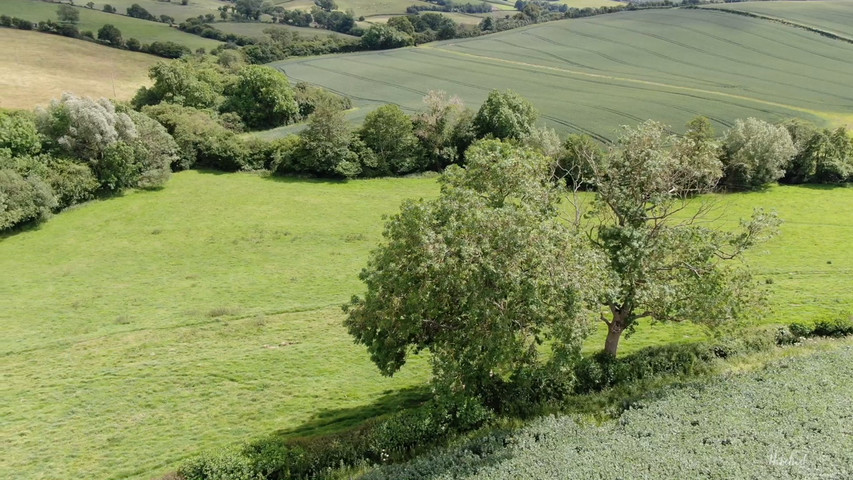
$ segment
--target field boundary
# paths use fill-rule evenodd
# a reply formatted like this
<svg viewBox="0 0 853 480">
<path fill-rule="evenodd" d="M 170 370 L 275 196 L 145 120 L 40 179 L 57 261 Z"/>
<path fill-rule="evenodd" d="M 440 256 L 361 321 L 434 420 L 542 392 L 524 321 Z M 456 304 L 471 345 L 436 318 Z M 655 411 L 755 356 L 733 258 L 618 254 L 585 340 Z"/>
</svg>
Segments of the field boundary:
<svg viewBox="0 0 853 480">
<path fill-rule="evenodd" d="M 715 11 L 760 19 L 774 22 L 791 27 L 803 29 L 826 37 L 832 39 L 841 41 L 853 44 L 853 38 L 848 37 L 825 30 L 776 17 L 750 12 L 739 10 L 714 7 L 699 7 L 691 6 L 684 8 L 691 9 Z"/>
</svg>

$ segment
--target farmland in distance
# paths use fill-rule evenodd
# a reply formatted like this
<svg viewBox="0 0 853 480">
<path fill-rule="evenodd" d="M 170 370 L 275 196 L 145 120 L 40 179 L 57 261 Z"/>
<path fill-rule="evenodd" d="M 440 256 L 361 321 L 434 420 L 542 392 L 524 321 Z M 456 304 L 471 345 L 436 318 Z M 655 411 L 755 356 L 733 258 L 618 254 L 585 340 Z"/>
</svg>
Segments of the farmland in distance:
<svg viewBox="0 0 853 480">
<path fill-rule="evenodd" d="M 473 107 L 479 104 L 491 89 L 513 89 L 532 101 L 541 110 L 544 122 L 562 132 L 585 132 L 601 140 L 614 139 L 616 125 L 634 124 L 651 118 L 678 126 L 697 115 L 707 115 L 720 129 L 729 126 L 734 119 L 752 116 L 775 121 L 794 116 L 825 123 L 853 112 L 853 94 L 848 79 L 853 77 L 853 44 L 827 38 L 815 33 L 769 21 L 700 9 L 674 9 L 631 12 L 544 24 L 473 39 L 453 40 L 408 49 L 292 60 L 273 63 L 293 80 L 314 83 L 352 97 L 360 108 L 352 120 L 359 120 L 374 106 L 393 102 L 412 112 L 420 107 L 421 98 L 430 90 L 443 90 L 459 96 Z"/>
<path fill-rule="evenodd" d="M 710 8 L 752 13 L 764 16 L 783 20 L 847 37 L 853 39 L 853 1 L 847 0 L 831 0 L 827 1 L 797 1 L 747 2 L 724 4 L 715 4 L 707 7 Z"/>
</svg>

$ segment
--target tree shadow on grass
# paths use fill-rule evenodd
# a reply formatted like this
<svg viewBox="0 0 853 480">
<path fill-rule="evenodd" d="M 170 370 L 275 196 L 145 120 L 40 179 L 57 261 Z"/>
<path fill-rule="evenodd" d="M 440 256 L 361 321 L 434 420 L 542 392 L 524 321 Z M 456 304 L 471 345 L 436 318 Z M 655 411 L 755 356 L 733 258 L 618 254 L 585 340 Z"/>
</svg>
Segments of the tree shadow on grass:
<svg viewBox="0 0 853 480">
<path fill-rule="evenodd" d="M 429 399 L 431 395 L 428 385 L 422 385 L 398 390 L 390 390 L 370 404 L 346 408 L 325 409 L 314 415 L 310 420 L 295 428 L 275 431 L 273 435 L 280 438 L 288 438 L 309 437 L 336 433 L 350 429 L 370 420 L 420 405 Z"/>
</svg>

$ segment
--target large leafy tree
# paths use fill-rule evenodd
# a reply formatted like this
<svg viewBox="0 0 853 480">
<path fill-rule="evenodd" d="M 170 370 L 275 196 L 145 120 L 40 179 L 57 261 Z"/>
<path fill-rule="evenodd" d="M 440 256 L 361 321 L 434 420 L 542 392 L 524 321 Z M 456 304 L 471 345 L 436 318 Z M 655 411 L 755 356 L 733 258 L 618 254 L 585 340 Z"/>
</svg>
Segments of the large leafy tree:
<svg viewBox="0 0 853 480">
<path fill-rule="evenodd" d="M 707 217 L 709 210 L 708 205 L 693 202 L 695 196 L 713 189 L 722 175 L 716 147 L 705 130 L 704 122 L 694 123 L 684 137 L 669 136 L 667 126 L 649 121 L 635 128 L 626 128 L 616 146 L 603 157 L 581 155 L 596 161 L 576 170 L 586 177 L 572 180 L 587 182 L 596 188 L 595 201 L 589 216 L 597 220 L 586 226 L 594 247 L 607 258 L 609 285 L 598 293 L 598 301 L 604 309 L 599 318 L 609 327 L 604 351 L 615 356 L 623 333 L 633 331 L 641 319 L 656 321 L 689 321 L 712 325 L 739 317 L 753 304 L 756 290 L 747 270 L 725 261 L 738 258 L 749 248 L 772 232 L 776 224 L 775 217 L 758 211 L 739 231 L 716 229 Z"/>
<path fill-rule="evenodd" d="M 238 73 L 236 82 L 226 91 L 228 98 L 223 107 L 224 111 L 232 111 L 238 114 L 248 127 L 256 129 L 276 127 L 287 123 L 299 113 L 299 108 L 294 98 L 294 93 L 286 76 L 273 68 L 256 65 L 243 67 Z"/>
<path fill-rule="evenodd" d="M 414 134 L 412 121 L 398 105 L 390 104 L 380 107 L 367 115 L 362 126 L 358 131 L 359 136 L 365 144 L 369 148 L 376 154 L 379 173 L 388 174 L 388 173 L 399 174 L 409 173 L 419 168 L 417 161 L 417 139 Z"/>
<path fill-rule="evenodd" d="M 474 120 L 474 125 L 478 136 L 483 137 L 490 135 L 496 138 L 520 140 L 530 134 L 534 129 L 538 114 L 535 108 L 525 99 L 511 90 L 504 91 L 492 90 L 480 108 Z"/>
<path fill-rule="evenodd" d="M 535 152 L 495 140 L 485 140 L 469 148 L 466 167 L 450 166 L 442 177 L 440 197 L 434 200 L 407 201 L 386 225 L 383 243 L 372 254 L 360 277 L 368 286 L 364 297 L 354 297 L 347 307 L 346 326 L 357 342 L 366 345 L 373 360 L 383 374 L 392 375 L 402 367 L 410 354 L 430 349 L 435 380 L 444 387 L 476 395 L 488 390 L 489 385 L 514 372 L 537 363 L 543 343 L 556 350 L 555 360 L 565 359 L 577 350 L 580 340 L 588 329 L 588 315 L 583 315 L 584 291 L 589 291 L 598 270 L 592 256 L 580 254 L 579 241 L 558 215 L 559 190 L 550 178 L 550 161 Z"/>
</svg>

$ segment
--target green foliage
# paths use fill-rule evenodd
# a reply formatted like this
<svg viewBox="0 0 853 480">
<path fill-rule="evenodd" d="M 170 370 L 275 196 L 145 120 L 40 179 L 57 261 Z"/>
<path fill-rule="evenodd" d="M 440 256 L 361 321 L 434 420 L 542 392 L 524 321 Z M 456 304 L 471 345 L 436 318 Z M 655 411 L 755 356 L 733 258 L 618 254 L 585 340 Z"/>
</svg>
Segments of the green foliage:
<svg viewBox="0 0 853 480">
<path fill-rule="evenodd" d="M 442 177 L 442 193 L 436 201 L 404 202 L 399 213 L 387 222 L 382 245 L 374 252 L 360 276 L 367 286 L 365 297 L 354 297 L 346 309 L 348 316 L 345 324 L 358 343 L 364 343 L 382 374 L 392 375 L 405 364 L 409 355 L 429 348 L 436 383 L 471 396 L 485 393 L 487 387 L 502 377 L 539 362 L 538 346 L 550 341 L 558 362 L 574 354 L 589 325 L 582 319 L 584 286 L 595 286 L 595 262 L 578 252 L 578 242 L 557 219 L 555 186 L 549 181 L 550 162 L 540 155 L 494 140 L 477 144 L 469 150 L 465 169 L 451 166 Z"/>
<path fill-rule="evenodd" d="M 8 113 L 0 112 L 0 149 L 8 149 L 13 156 L 22 155 L 34 155 L 40 152 L 41 148 L 41 143 L 36 126 L 31 114 L 22 112 L 12 112 Z"/>
<path fill-rule="evenodd" d="M 609 286 L 599 292 L 599 302 L 611 315 L 610 321 L 601 315 L 610 330 L 604 349 L 615 356 L 622 332 L 632 332 L 637 319 L 648 317 L 656 321 L 691 321 L 712 325 L 740 318 L 757 304 L 756 288 L 747 269 L 726 266 L 723 261 L 740 256 L 750 247 L 772 234 L 778 222 L 775 217 L 756 210 L 751 221 L 743 223 L 741 232 L 734 233 L 709 227 L 700 221 L 708 215 L 707 207 L 699 206 L 693 215 L 683 218 L 676 215 L 686 208 L 692 196 L 712 190 L 721 174 L 715 147 L 702 144 L 708 141 L 697 137 L 674 138 L 666 133 L 667 126 L 649 121 L 635 128 L 625 128 L 618 145 L 611 150 L 600 165 L 588 164 L 579 171 L 592 171 L 596 197 L 592 214 L 599 220 L 586 227 L 594 245 L 608 260 Z"/>
<path fill-rule="evenodd" d="M 170 62 L 159 62 L 150 69 L 149 76 L 155 84 L 150 88 L 141 88 L 132 101 L 134 107 L 138 109 L 146 105 L 153 105 L 163 102 L 172 103 L 189 107 L 204 108 L 218 108 L 224 100 L 222 93 L 226 85 L 233 80 L 212 57 L 204 56 L 193 56 Z"/>
<path fill-rule="evenodd" d="M 56 205 L 55 197 L 49 186 L 37 176 L 29 176 L 25 178 L 14 170 L 3 168 L 0 172 L 0 230 L 5 230 L 24 223 L 45 219 Z"/>
<path fill-rule="evenodd" d="M 377 50 L 397 48 L 414 45 L 414 40 L 411 34 L 406 33 L 388 25 L 379 24 L 370 26 L 361 37 L 361 47 L 367 50 Z"/>
<path fill-rule="evenodd" d="M 723 181 L 728 187 L 745 189 L 761 187 L 778 180 L 785 175 L 784 168 L 797 152 L 787 130 L 781 126 L 776 126 L 755 118 L 745 120 L 737 120 L 734 127 L 727 132 L 723 141 L 725 177 Z"/>
<path fill-rule="evenodd" d="M 48 163 L 48 170 L 44 178 L 51 187 L 56 197 L 58 209 L 65 208 L 92 199 L 99 187 L 98 179 L 87 165 L 63 158 L 53 158 Z"/>
<path fill-rule="evenodd" d="M 223 106 L 223 110 L 237 113 L 249 128 L 258 129 L 268 129 L 289 123 L 298 113 L 298 106 L 295 100 L 293 91 L 286 76 L 277 70 L 268 67 L 251 65 L 240 69 L 235 82 L 226 90 L 227 100 Z"/>
<path fill-rule="evenodd" d="M 403 174 L 419 170 L 421 166 L 418 163 L 417 139 L 414 134 L 412 120 L 396 105 L 385 105 L 368 114 L 357 134 L 368 148 L 375 153 L 377 162 L 374 167 L 375 175 Z"/>
<path fill-rule="evenodd" d="M 79 11 L 74 7 L 70 5 L 63 4 L 57 7 L 57 16 L 60 22 L 67 23 L 78 23 L 80 16 Z"/>
<path fill-rule="evenodd" d="M 352 102 L 349 97 L 340 96 L 325 89 L 303 82 L 299 82 L 294 87 L 294 100 L 297 102 L 299 111 L 299 118 L 306 118 L 310 115 L 321 105 L 325 105 L 337 110 L 346 110 L 352 108 Z"/>
<path fill-rule="evenodd" d="M 161 186 L 169 178 L 171 164 L 176 160 L 176 143 L 162 126 L 155 121 L 137 112 L 117 110 L 113 104 L 106 99 L 94 100 L 66 94 L 58 101 L 53 101 L 48 108 L 37 111 L 37 124 L 49 147 L 57 155 L 78 159 L 87 163 L 95 174 L 102 188 L 115 191 L 130 187 L 148 188 Z"/>
<path fill-rule="evenodd" d="M 492 90 L 480 108 L 474 120 L 474 126 L 478 136 L 483 137 L 490 135 L 499 139 L 512 139 L 521 140 L 533 131 L 538 114 L 535 108 L 526 100 L 516 93 L 510 90 L 503 92 L 496 90 Z"/>
<path fill-rule="evenodd" d="M 123 43 L 121 31 L 116 27 L 110 24 L 105 24 L 98 30 L 97 39 L 108 43 L 113 46 L 122 46 Z M 137 45 L 136 51 L 140 48 L 137 40 L 136 47 Z"/>
<path fill-rule="evenodd" d="M 308 127 L 300 133 L 302 150 L 299 155 L 295 167 L 301 171 L 327 176 L 356 177 L 361 171 L 361 167 L 358 157 L 350 148 L 352 137 L 350 128 L 341 112 L 328 106 L 324 105 L 316 109 L 309 119 Z"/>
<path fill-rule="evenodd" d="M 212 111 L 165 103 L 145 107 L 142 111 L 162 124 L 175 140 L 179 148 L 178 161 L 173 161 L 172 168 L 177 169 L 187 169 L 195 166 L 213 168 L 226 171 L 237 171 L 245 166 L 246 147 L 236 134 L 221 124 L 216 113 Z"/>
<path fill-rule="evenodd" d="M 425 157 L 424 162 L 426 168 L 440 171 L 449 165 L 462 162 L 464 150 L 474 141 L 473 113 L 465 108 L 461 100 L 457 97 L 448 97 L 446 93 L 441 91 L 430 91 L 422 100 L 424 108 L 416 114 L 413 120 L 415 134 L 418 138 L 422 153 Z"/>
</svg>

